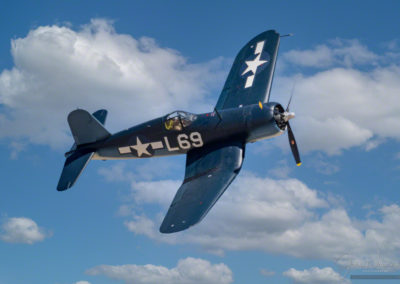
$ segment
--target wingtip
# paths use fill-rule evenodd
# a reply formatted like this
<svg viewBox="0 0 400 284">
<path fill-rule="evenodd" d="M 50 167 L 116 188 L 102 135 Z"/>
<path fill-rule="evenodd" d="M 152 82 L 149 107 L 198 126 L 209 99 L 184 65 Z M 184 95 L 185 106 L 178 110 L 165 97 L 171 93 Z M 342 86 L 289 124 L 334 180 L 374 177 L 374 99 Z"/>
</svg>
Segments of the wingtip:
<svg viewBox="0 0 400 284">
<path fill-rule="evenodd" d="M 177 226 L 174 224 L 165 224 L 163 223 L 160 227 L 159 229 L 160 233 L 167 234 L 168 234 L 179 232 L 188 229 L 190 226 L 183 224 Z"/>
<path fill-rule="evenodd" d="M 57 186 L 57 191 L 64 191 L 68 189 L 70 187 L 61 186 Z"/>
<path fill-rule="evenodd" d="M 72 187 L 73 185 L 74 184 L 70 181 L 69 180 L 66 184 L 65 182 L 60 180 L 57 186 L 57 191 L 64 191 Z"/>
</svg>

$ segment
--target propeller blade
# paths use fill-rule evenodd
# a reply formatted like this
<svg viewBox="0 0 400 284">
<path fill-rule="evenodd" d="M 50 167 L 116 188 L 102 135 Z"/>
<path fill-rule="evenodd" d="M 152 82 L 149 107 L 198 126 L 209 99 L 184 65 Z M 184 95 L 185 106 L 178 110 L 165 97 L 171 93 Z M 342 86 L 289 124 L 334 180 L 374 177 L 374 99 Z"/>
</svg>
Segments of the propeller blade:
<svg viewBox="0 0 400 284">
<path fill-rule="evenodd" d="M 286 110 L 286 112 L 289 112 L 289 108 L 294 92 L 296 84 L 296 80 L 293 84 L 290 97 Z"/>
<path fill-rule="evenodd" d="M 289 122 L 287 123 L 288 133 L 289 142 L 295 161 L 296 161 L 296 165 L 299 166 L 301 165 L 301 162 L 299 153 L 296 141 L 294 135 L 290 126 Z"/>
</svg>

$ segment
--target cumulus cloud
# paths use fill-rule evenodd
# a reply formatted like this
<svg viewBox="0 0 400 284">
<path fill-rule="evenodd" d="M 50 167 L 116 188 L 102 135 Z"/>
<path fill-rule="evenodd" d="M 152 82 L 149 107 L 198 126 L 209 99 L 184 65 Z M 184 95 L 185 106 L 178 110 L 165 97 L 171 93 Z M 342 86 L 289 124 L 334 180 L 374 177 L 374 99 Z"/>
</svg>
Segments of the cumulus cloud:
<svg viewBox="0 0 400 284">
<path fill-rule="evenodd" d="M 272 233 L 280 232 L 288 226 L 295 226 L 312 217 L 313 213 L 308 209 L 313 208 L 323 208 L 327 206 L 326 202 L 317 196 L 316 191 L 310 189 L 305 185 L 296 179 L 281 180 L 263 179 L 249 175 L 240 178 L 233 186 L 234 190 L 229 190 L 213 209 L 210 214 L 215 216 L 206 219 L 214 220 L 212 224 L 203 227 L 217 228 L 226 235 L 231 233 L 239 238 L 247 231 L 242 228 L 247 228 L 249 232 L 257 233 L 266 230 Z M 161 180 L 148 182 L 132 183 L 132 197 L 136 204 L 159 204 L 166 210 L 182 181 Z M 126 224 L 129 230 L 136 233 L 143 232 L 144 228 L 158 228 L 147 216 L 138 215 Z M 250 239 L 244 239 L 240 241 L 226 241 L 223 246 L 233 249 L 251 245 Z M 196 233 L 188 237 L 201 243 L 209 237 L 199 235 Z M 165 236 L 165 240 L 169 240 L 178 234 Z M 210 234 L 216 230 L 202 232 L 206 234 Z M 157 232 L 150 235 L 160 236 Z M 232 214 L 232 212 L 240 212 L 240 214 Z"/>
<path fill-rule="evenodd" d="M 357 40 L 356 39 L 350 40 L 340 39 L 330 40 L 329 44 L 322 44 L 318 45 L 312 49 L 300 50 L 295 49 L 285 53 L 283 56 L 283 60 L 297 65 L 306 67 L 325 68 L 339 65 L 350 67 L 354 65 L 367 64 L 369 65 L 377 63 L 380 58 Z"/>
<path fill-rule="evenodd" d="M 312 167 L 318 172 L 327 175 L 331 175 L 339 171 L 340 167 L 335 164 L 335 160 L 333 159 L 327 159 L 326 156 L 321 153 L 319 153 L 315 155 L 307 158 L 307 165 Z"/>
<path fill-rule="evenodd" d="M 14 160 L 18 158 L 19 153 L 25 150 L 26 150 L 26 144 L 16 141 L 12 141 L 9 145 L 10 150 L 11 148 L 10 158 Z"/>
<path fill-rule="evenodd" d="M 74 284 L 90 284 L 90 282 L 86 281 L 79 281 Z"/>
<path fill-rule="evenodd" d="M 170 269 L 166 267 L 149 264 L 145 265 L 140 265 L 130 264 L 117 266 L 107 265 L 103 265 L 97 266 L 86 271 L 87 274 L 92 275 L 104 275 L 112 279 L 122 280 L 126 283 L 149 284 L 163 283 L 168 284 L 225 284 L 234 282 L 232 272 L 224 263 L 216 264 L 212 264 L 208 261 L 191 257 L 179 261 L 176 267 Z"/>
<path fill-rule="evenodd" d="M 378 55 L 356 40 L 335 39 L 326 44 L 320 44 L 314 48 L 302 50 L 292 50 L 281 55 L 281 65 L 283 70 L 274 82 L 274 91 L 272 99 L 281 101 L 282 95 L 291 93 L 293 84 L 295 84 L 295 95 L 291 107 L 296 113 L 297 117 L 292 123 L 295 130 L 301 152 L 322 151 L 330 155 L 340 154 L 344 150 L 354 147 L 361 146 L 367 151 L 374 149 L 389 138 L 400 140 L 400 106 L 397 102 L 400 89 L 399 73 L 400 69 L 399 57 L 392 57 L 390 48 Z M 288 70 L 296 70 L 296 74 Z M 277 93 L 280 99 L 275 99 Z"/>
<path fill-rule="evenodd" d="M 0 234 L 0 239 L 6 242 L 15 243 L 20 243 L 31 244 L 42 241 L 49 235 L 46 231 L 38 226 L 36 222 L 31 219 L 23 217 L 12 217 L 14 218 L 9 218 L 2 224 Z"/>
<path fill-rule="evenodd" d="M 315 267 L 311 267 L 313 268 L 302 270 L 297 270 L 292 268 L 284 272 L 283 275 L 287 276 L 297 283 L 318 284 L 341 284 L 350 283 L 350 281 L 344 278 L 330 267 L 321 268 Z"/>
<path fill-rule="evenodd" d="M 377 146 L 387 138 L 400 140 L 400 105 L 398 101 L 398 95 L 400 91 L 400 83 L 399 79 L 400 67 L 394 64 L 389 66 L 377 67 L 369 71 L 365 71 L 349 68 L 333 68 L 321 71 L 308 75 L 296 75 L 289 77 L 278 77 L 276 81 L 275 94 L 289 94 L 294 81 L 296 81 L 295 95 L 292 103 L 291 108 L 297 115 L 292 124 L 295 131 L 299 146 L 302 152 L 313 151 L 323 151 L 330 155 L 339 154 L 344 150 L 357 146 L 364 146 L 366 150 L 370 150 Z"/>
<path fill-rule="evenodd" d="M 223 59 L 219 59 L 197 64 L 188 63 L 187 59 L 174 50 L 159 46 L 154 39 L 145 37 L 136 39 L 131 36 L 117 33 L 109 21 L 97 19 L 77 30 L 64 26 L 41 26 L 30 31 L 26 37 L 13 39 L 11 43 L 11 50 L 15 66 L 9 70 L 3 70 L 0 74 L 0 104 L 4 106 L 3 111 L 0 115 L 0 138 L 6 137 L 59 147 L 70 143 L 66 121 L 67 113 L 78 107 L 94 111 L 100 108 L 109 109 L 108 127 L 114 131 L 172 111 L 176 108 L 183 108 L 195 111 L 209 110 L 215 101 L 209 103 L 207 99 L 211 89 L 222 84 L 225 71 Z"/>
<path fill-rule="evenodd" d="M 244 172 L 228 189 L 202 222 L 183 232 L 165 235 L 159 233 L 158 229 L 167 211 L 169 205 L 181 181 L 167 180 L 132 182 L 130 197 L 121 206 L 120 212 L 127 229 L 137 235 L 143 235 L 154 240 L 171 244 L 195 244 L 214 254 L 223 255 L 225 250 L 253 250 L 271 253 L 280 253 L 300 258 L 326 259 L 347 267 L 358 267 L 366 263 L 373 266 L 385 263 L 392 266 L 400 260 L 396 253 L 400 248 L 399 232 L 397 224 L 400 220 L 400 207 L 394 204 L 382 207 L 379 211 L 362 219 L 351 218 L 340 200 L 333 200 L 329 194 L 322 194 L 296 179 L 275 179 L 258 177 Z M 148 206 L 152 206 L 151 214 L 146 213 Z"/>
<path fill-rule="evenodd" d="M 179 170 L 183 169 L 183 165 L 178 165 L 173 159 L 177 157 L 172 157 L 168 159 L 149 159 L 139 160 L 135 161 L 134 168 L 129 167 L 130 163 L 125 163 L 120 161 L 107 167 L 101 167 L 98 171 L 99 174 L 104 177 L 106 181 L 113 182 L 111 181 L 124 182 L 141 181 L 145 181 L 163 178 L 167 177 L 174 173 L 179 169 Z"/>
</svg>

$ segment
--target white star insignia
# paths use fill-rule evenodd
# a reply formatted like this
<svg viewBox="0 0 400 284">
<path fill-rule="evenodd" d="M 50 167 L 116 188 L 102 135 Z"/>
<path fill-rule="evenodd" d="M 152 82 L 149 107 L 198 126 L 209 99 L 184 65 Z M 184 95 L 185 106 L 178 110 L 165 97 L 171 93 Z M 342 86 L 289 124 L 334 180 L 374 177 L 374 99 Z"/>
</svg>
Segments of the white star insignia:
<svg viewBox="0 0 400 284">
<path fill-rule="evenodd" d="M 247 63 L 247 67 L 246 69 L 242 74 L 242 76 L 248 72 L 250 71 L 254 74 L 255 74 L 258 67 L 259 66 L 269 61 L 265 60 L 260 60 L 261 53 L 259 53 L 255 59 L 251 61 L 245 61 L 246 65 Z"/>
<path fill-rule="evenodd" d="M 138 158 L 139 157 L 140 157 L 144 154 L 151 156 L 151 155 L 147 150 L 148 147 L 150 143 L 142 143 L 139 138 L 138 136 L 137 139 L 137 144 L 135 145 L 130 146 L 137 151 Z"/>
</svg>

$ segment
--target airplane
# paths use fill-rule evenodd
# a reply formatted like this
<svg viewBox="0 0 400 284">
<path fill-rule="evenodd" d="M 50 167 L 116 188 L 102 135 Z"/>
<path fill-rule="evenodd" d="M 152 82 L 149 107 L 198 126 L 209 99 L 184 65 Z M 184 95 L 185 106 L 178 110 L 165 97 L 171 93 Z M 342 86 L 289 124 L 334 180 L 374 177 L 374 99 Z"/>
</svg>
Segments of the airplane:
<svg viewBox="0 0 400 284">
<path fill-rule="evenodd" d="M 289 121 L 296 115 L 288 110 L 292 97 L 291 95 L 286 109 L 276 102 L 269 102 L 270 92 L 281 35 L 274 30 L 269 30 L 258 35 L 249 41 L 240 51 L 236 57 L 214 110 L 208 113 L 196 114 L 178 110 L 114 134 L 109 133 L 104 126 L 107 114 L 106 109 L 98 110 L 92 114 L 82 109 L 77 109 L 68 114 L 68 122 L 75 142 L 70 151 L 65 154 L 66 160 L 56 189 L 60 192 L 72 187 L 90 160 L 103 160 L 147 158 L 186 154 L 186 166 L 184 179 L 173 200 L 159 229 L 161 233 L 172 233 L 184 230 L 198 223 L 203 219 L 239 173 L 244 159 L 246 144 L 282 135 L 287 130 L 290 145 L 296 164 L 301 165 L 299 151 Z"/>
</svg>

